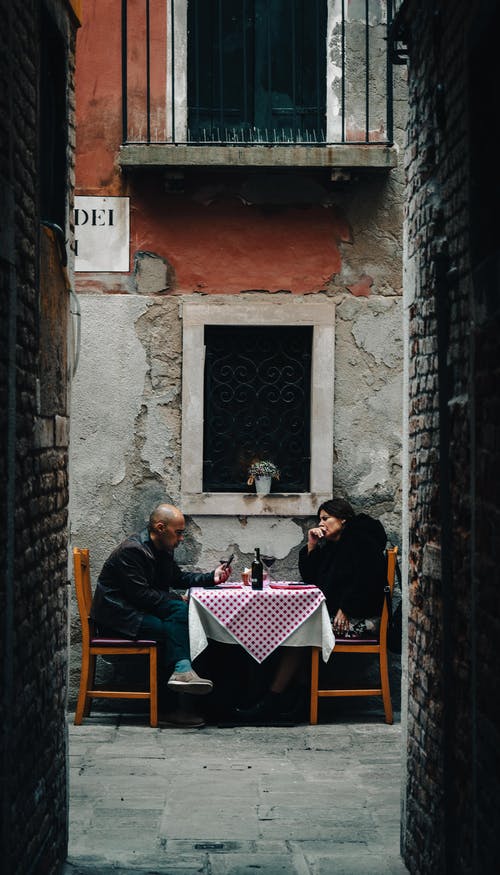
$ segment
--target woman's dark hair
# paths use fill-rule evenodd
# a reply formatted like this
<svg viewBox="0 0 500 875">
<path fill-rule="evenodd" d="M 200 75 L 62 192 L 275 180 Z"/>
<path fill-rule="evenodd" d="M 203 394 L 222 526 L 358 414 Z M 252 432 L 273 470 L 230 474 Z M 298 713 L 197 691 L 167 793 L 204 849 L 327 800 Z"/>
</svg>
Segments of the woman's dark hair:
<svg viewBox="0 0 500 875">
<path fill-rule="evenodd" d="M 318 516 L 322 510 L 338 519 L 349 520 L 355 516 L 355 513 L 351 505 L 344 499 L 334 497 L 322 503 L 318 509 Z"/>
</svg>

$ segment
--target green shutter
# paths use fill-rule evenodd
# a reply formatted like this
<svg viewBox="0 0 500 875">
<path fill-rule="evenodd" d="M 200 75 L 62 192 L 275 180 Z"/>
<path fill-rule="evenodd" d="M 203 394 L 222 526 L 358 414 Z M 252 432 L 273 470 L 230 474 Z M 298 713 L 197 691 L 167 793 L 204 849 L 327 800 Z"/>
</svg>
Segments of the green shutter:
<svg viewBox="0 0 500 875">
<path fill-rule="evenodd" d="M 188 8 L 188 82 L 189 134 L 191 140 L 264 142 L 285 141 L 324 141 L 326 124 L 326 0 L 190 0 Z"/>
</svg>

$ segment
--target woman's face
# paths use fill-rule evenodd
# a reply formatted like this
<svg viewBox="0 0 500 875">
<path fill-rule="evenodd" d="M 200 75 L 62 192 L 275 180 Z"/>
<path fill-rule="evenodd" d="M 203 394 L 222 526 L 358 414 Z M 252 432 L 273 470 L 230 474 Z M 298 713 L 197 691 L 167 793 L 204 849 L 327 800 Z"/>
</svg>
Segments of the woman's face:
<svg viewBox="0 0 500 875">
<path fill-rule="evenodd" d="M 319 514 L 319 526 L 324 533 L 325 540 L 329 540 L 336 541 L 340 538 L 345 522 L 346 521 L 329 514 L 326 510 L 321 510 Z"/>
</svg>

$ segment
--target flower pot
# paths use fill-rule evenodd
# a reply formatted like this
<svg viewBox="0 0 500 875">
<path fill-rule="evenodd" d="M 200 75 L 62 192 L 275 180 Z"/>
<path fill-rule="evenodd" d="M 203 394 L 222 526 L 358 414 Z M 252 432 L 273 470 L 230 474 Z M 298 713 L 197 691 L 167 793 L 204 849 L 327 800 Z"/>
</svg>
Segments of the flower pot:
<svg viewBox="0 0 500 875">
<path fill-rule="evenodd" d="M 257 494 L 266 494 L 270 492 L 271 488 L 271 483 L 272 479 L 271 476 L 256 476 L 255 479 L 255 486 Z"/>
</svg>

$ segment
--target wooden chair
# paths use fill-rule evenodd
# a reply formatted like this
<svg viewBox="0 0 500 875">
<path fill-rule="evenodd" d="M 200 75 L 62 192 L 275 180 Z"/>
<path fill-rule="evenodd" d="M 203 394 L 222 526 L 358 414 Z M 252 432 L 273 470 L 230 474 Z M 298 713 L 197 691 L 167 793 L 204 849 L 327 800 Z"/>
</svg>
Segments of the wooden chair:
<svg viewBox="0 0 500 875">
<path fill-rule="evenodd" d="M 393 716 L 388 673 L 387 642 L 387 633 L 389 617 L 388 601 L 385 597 L 381 618 L 379 637 L 371 639 L 348 639 L 336 638 L 335 647 L 333 653 L 366 654 L 378 654 L 379 659 L 380 687 L 376 688 L 336 689 L 324 689 L 319 687 L 319 647 L 312 647 L 310 711 L 310 725 L 316 725 L 318 721 L 318 699 L 325 697 L 381 696 L 383 701 L 385 716 L 385 721 L 388 725 L 393 723 Z M 391 598 L 393 593 L 398 549 L 394 547 L 386 550 L 387 560 L 387 579 Z"/>
<path fill-rule="evenodd" d="M 83 717 L 90 716 L 92 698 L 143 699 L 150 701 L 150 725 L 155 728 L 158 724 L 157 667 L 157 642 L 150 640 L 138 640 L 119 638 L 96 638 L 94 624 L 90 616 L 92 595 L 88 549 L 74 548 L 73 553 L 75 583 L 78 607 L 81 621 L 82 640 L 81 672 L 79 693 L 74 722 L 77 725 L 81 725 Z M 145 691 L 131 691 L 94 689 L 96 661 L 98 655 L 106 656 L 113 655 L 147 655 L 149 659 L 149 689 Z"/>
</svg>

